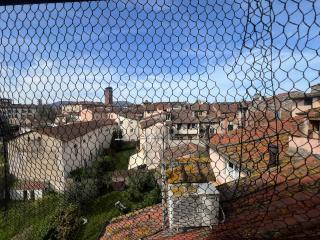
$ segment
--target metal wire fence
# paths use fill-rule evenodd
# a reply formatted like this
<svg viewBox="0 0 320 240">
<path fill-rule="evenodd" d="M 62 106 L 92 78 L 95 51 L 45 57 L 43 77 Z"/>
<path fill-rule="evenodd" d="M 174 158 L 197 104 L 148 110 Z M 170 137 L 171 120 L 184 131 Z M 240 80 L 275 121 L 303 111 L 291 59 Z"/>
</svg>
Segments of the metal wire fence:
<svg viewBox="0 0 320 240">
<path fill-rule="evenodd" d="M 53 2 L 20 1 L 0 6 L 0 136 L 1 140 L 0 171 L 0 239 L 269 239 L 319 239 L 320 210 L 319 206 L 320 150 L 320 56 L 320 1 L 314 0 L 289 1 L 191 0 L 113 0 L 109 1 Z"/>
</svg>

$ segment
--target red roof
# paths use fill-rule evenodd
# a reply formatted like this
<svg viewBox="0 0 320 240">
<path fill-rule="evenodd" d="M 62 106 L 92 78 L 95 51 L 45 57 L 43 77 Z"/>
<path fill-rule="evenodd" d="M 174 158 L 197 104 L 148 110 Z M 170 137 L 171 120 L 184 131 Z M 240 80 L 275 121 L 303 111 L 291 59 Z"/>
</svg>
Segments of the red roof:
<svg viewBox="0 0 320 240">
<path fill-rule="evenodd" d="M 144 237 L 152 235 L 162 230 L 162 224 L 161 222 L 162 218 L 161 205 L 156 205 L 154 206 L 145 208 L 129 214 L 120 217 L 115 219 L 108 225 L 107 225 L 103 234 L 100 238 L 100 240 L 113 240 L 136 239 L 140 239 Z"/>
<path fill-rule="evenodd" d="M 200 228 L 190 229 L 183 232 L 178 232 L 171 230 L 167 228 L 163 230 L 162 223 L 162 212 L 161 205 L 154 205 L 120 217 L 113 220 L 110 224 L 106 226 L 104 232 L 100 238 L 100 240 L 118 240 L 131 239 L 174 240 L 204 240 L 209 239 L 208 236 L 211 232 L 210 228 Z"/>
<path fill-rule="evenodd" d="M 311 239 L 308 237 L 320 237 L 320 194 L 319 190 L 320 170 L 320 160 L 311 155 L 310 157 L 297 160 L 292 159 L 292 163 L 282 169 L 278 173 L 275 171 L 268 172 L 257 179 L 239 185 L 235 182 L 233 186 L 238 185 L 234 189 L 226 187 L 231 184 L 220 185 L 219 189 L 222 197 L 222 206 L 226 215 L 226 219 L 224 223 L 213 227 L 212 238 L 223 239 Z M 236 189 L 236 194 L 233 193 Z"/>
<path fill-rule="evenodd" d="M 103 235 L 100 239 L 112 239 L 110 240 L 123 239 L 176 240 L 233 239 L 319 239 L 320 235 L 320 193 L 319 189 L 320 171 L 320 162 L 318 156 L 311 155 L 306 158 L 297 154 L 292 156 L 292 160 L 290 164 L 282 168 L 277 171 L 276 169 L 269 171 L 259 177 L 249 178 L 244 178 L 244 182 L 238 182 L 236 181 L 218 186 L 221 198 L 221 205 L 225 215 L 225 221 L 216 225 L 212 226 L 212 229 L 205 227 L 190 229 L 180 232 L 173 231 L 167 228 L 163 229 L 161 220 L 162 218 L 161 205 L 155 205 L 121 217 L 114 220 L 107 226 Z"/>
<path fill-rule="evenodd" d="M 69 124 L 52 127 L 47 126 L 47 127 L 40 128 L 36 131 L 38 132 L 45 135 L 59 139 L 63 141 L 68 141 L 84 135 L 88 133 L 104 126 L 112 125 L 116 124 L 114 120 L 108 120 L 96 120 L 85 122 L 74 122 Z M 112 134 L 112 132 L 109 133 Z"/>
<path fill-rule="evenodd" d="M 48 184 L 45 183 L 40 181 L 22 180 L 20 180 L 15 183 L 13 188 L 17 190 L 39 190 L 44 189 L 48 187 Z"/>
<path fill-rule="evenodd" d="M 211 137 L 210 142 L 212 144 L 232 144 L 241 142 L 241 136 L 243 141 L 251 140 L 261 138 L 267 135 L 271 135 L 279 133 L 288 133 L 293 135 L 296 133 L 300 132 L 299 127 L 300 122 L 299 118 L 293 118 L 295 119 L 290 119 L 286 121 L 275 121 L 271 122 L 267 125 L 263 125 L 259 127 L 255 127 L 247 126 L 242 129 L 237 129 L 227 133 L 228 134 L 215 134 Z"/>
</svg>

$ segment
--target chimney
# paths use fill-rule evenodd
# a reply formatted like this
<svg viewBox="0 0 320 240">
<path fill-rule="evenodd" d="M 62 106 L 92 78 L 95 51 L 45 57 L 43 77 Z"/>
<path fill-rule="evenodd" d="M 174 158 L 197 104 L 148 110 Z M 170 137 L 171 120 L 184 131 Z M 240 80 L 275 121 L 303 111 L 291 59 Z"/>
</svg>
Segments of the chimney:
<svg viewBox="0 0 320 240">
<path fill-rule="evenodd" d="M 260 92 L 258 92 L 253 96 L 253 100 L 258 101 L 262 100 L 262 96 Z"/>
<path fill-rule="evenodd" d="M 38 105 L 41 106 L 42 104 L 42 99 L 38 99 Z"/>
<path fill-rule="evenodd" d="M 268 168 L 275 167 L 279 165 L 279 149 L 277 145 L 273 144 L 269 144 L 268 148 L 269 152 L 269 159 Z"/>
<path fill-rule="evenodd" d="M 112 87 L 107 87 L 106 89 L 105 87 L 104 93 L 105 101 L 105 105 L 112 105 L 113 103 L 113 91 Z"/>
<path fill-rule="evenodd" d="M 212 183 L 178 183 L 174 184 L 168 184 L 168 196 L 167 194 L 168 202 L 168 215 L 169 225 L 170 229 L 181 229 L 191 227 L 200 227 L 211 226 L 218 223 L 219 215 L 219 192 Z"/>
</svg>

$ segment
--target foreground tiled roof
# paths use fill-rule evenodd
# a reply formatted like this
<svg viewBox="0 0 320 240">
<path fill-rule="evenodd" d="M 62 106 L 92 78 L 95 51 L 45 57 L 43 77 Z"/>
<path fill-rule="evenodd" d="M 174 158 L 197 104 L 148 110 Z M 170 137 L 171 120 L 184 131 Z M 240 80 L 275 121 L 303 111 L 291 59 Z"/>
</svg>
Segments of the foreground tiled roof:
<svg viewBox="0 0 320 240">
<path fill-rule="evenodd" d="M 211 234 L 211 229 L 208 227 L 198 227 L 200 228 L 188 229 L 187 229 L 183 232 L 177 232 L 168 230 L 164 230 L 152 236 L 145 238 L 148 240 L 208 240 L 213 238 L 209 238 L 210 232 Z"/>
<path fill-rule="evenodd" d="M 204 240 L 209 239 L 208 236 L 211 232 L 210 228 L 196 228 L 178 232 L 167 228 L 162 228 L 162 210 L 161 205 L 154 205 L 114 219 L 107 225 L 99 239 L 102 240 L 137 240 L 141 239 L 152 240 Z"/>
<path fill-rule="evenodd" d="M 160 205 L 149 207 L 113 220 L 106 228 L 101 239 L 107 239 L 114 240 L 119 239 L 123 240 L 128 239 L 136 240 L 140 239 L 165 240 L 202 240 L 207 239 L 218 240 L 241 239 L 320 239 L 320 230 L 319 226 L 320 218 L 320 160 L 318 156 L 305 153 L 293 152 L 290 163 L 277 169 L 272 169 L 259 176 L 242 178 L 237 181 L 232 182 L 218 186 L 221 201 L 220 202 L 225 215 L 225 220 L 217 225 L 213 225 L 212 229 L 205 227 L 200 228 L 188 229 L 183 232 L 177 232 L 167 229 L 169 228 L 162 229 L 161 220 L 162 216 Z"/>
<path fill-rule="evenodd" d="M 320 235 L 320 230 L 319 226 L 320 218 L 320 194 L 319 190 L 320 182 L 320 162 L 318 158 L 313 156 L 306 158 L 294 156 L 290 164 L 278 170 L 275 169 L 255 178 L 244 178 L 240 183 L 236 182 L 220 185 L 218 189 L 221 195 L 222 207 L 226 214 L 226 218 L 225 222 L 213 227 L 211 235 L 213 239 L 311 239 L 319 239 Z"/>
<path fill-rule="evenodd" d="M 161 205 L 157 205 L 145 208 L 123 216 L 113 219 L 110 224 L 106 226 L 105 230 L 100 239 L 101 240 L 114 240 L 139 239 L 156 234 L 157 233 L 162 230 L 162 218 Z"/>
</svg>

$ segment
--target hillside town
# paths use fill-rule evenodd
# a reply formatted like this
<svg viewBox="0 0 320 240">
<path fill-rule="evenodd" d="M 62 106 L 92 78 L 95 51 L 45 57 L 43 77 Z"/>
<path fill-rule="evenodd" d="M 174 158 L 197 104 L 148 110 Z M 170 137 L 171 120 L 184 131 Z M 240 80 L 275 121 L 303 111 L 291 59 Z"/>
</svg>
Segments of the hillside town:
<svg viewBox="0 0 320 240">
<path fill-rule="evenodd" d="M 275 215 L 271 213 L 263 220 L 267 224 L 259 226 L 249 219 L 258 217 L 265 201 L 268 200 L 271 208 L 275 208 L 286 199 L 282 192 L 293 195 L 297 194 L 305 200 L 304 204 L 315 206 L 320 202 L 319 194 L 308 200 L 303 197 L 315 191 L 320 175 L 319 165 L 320 151 L 319 141 L 320 119 L 320 85 L 313 85 L 309 92 L 286 92 L 264 97 L 258 93 L 250 100 L 239 102 L 218 102 L 212 103 L 197 101 L 193 103 L 183 102 L 144 102 L 140 104 L 120 104 L 114 100 L 113 89 L 107 86 L 104 91 L 104 102 L 81 101 L 44 104 L 39 100 L 37 104 L 17 104 L 8 99 L 0 99 L 1 118 L 16 129 L 8 141 L 8 158 L 9 172 L 17 182 L 10 190 L 10 200 L 40 200 L 48 190 L 60 193 L 67 191 L 71 173 L 80 169 L 84 169 L 91 166 L 93 162 L 104 150 L 112 148 L 112 142 L 122 142 L 134 144 L 135 152 L 129 157 L 127 168 L 120 177 L 114 177 L 110 180 L 115 184 L 126 186 L 128 175 L 134 170 L 153 171 L 159 173 L 158 181 L 163 202 L 114 219 L 101 233 L 100 239 L 126 239 L 129 235 L 136 239 L 173 239 L 176 235 L 182 238 L 201 239 L 196 236 L 209 236 L 213 225 L 216 238 L 228 231 L 234 234 L 241 228 L 241 233 L 251 234 L 256 231 L 262 236 L 272 229 L 277 221 L 288 221 L 303 228 L 314 228 L 304 217 L 295 217 L 303 208 L 294 203 L 287 205 L 286 209 L 293 208 L 296 213 L 283 212 Z M 304 186 L 303 191 L 293 188 L 283 188 L 284 185 L 298 182 Z M 289 234 L 288 225 L 278 228 L 279 234 Z M 272 186 L 279 198 L 267 198 Z M 320 208 L 313 209 L 314 219 L 320 220 Z M 247 207 L 246 202 L 254 198 L 256 203 Z M 221 210 L 226 220 L 221 223 Z"/>
</svg>

